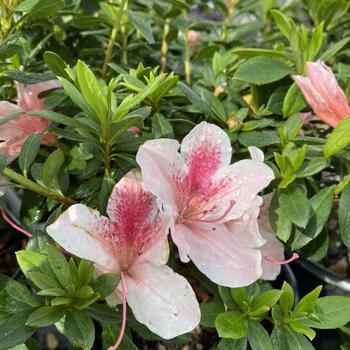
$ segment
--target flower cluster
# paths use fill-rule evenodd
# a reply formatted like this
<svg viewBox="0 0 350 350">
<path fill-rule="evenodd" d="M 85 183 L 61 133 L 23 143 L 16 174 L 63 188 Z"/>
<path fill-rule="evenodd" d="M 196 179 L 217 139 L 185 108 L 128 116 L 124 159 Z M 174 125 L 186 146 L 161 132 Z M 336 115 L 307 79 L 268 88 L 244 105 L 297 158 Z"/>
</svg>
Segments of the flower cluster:
<svg viewBox="0 0 350 350">
<path fill-rule="evenodd" d="M 169 229 L 174 242 L 178 247 L 181 260 L 186 263 L 190 260 L 207 276 L 217 284 L 230 287 L 247 286 L 260 278 L 275 279 L 281 267 L 272 262 L 283 260 L 283 245 L 278 242 L 267 223 L 266 211 L 259 218 L 259 210 L 262 200 L 257 194 L 268 185 L 273 178 L 273 171 L 263 163 L 263 153 L 256 148 L 250 148 L 252 159 L 243 160 L 230 165 L 232 151 L 229 138 L 224 131 L 212 124 L 202 122 L 185 137 L 181 145 L 181 154 L 178 153 L 179 142 L 169 139 L 150 140 L 141 146 L 136 158 L 143 174 L 133 170 L 123 177 L 115 187 L 109 199 L 107 210 L 108 218 L 82 204 L 73 205 L 46 229 L 49 235 L 70 253 L 93 262 L 100 273 L 109 272 L 121 275 L 122 281 L 116 291 L 108 297 L 109 304 L 114 305 L 121 302 L 124 284 L 126 291 L 126 299 L 137 320 L 162 337 L 168 339 L 191 330 L 198 325 L 200 318 L 199 306 L 192 288 L 185 278 L 176 273 L 166 265 L 169 254 L 167 234 Z M 258 221 L 263 228 L 260 233 Z"/>
</svg>

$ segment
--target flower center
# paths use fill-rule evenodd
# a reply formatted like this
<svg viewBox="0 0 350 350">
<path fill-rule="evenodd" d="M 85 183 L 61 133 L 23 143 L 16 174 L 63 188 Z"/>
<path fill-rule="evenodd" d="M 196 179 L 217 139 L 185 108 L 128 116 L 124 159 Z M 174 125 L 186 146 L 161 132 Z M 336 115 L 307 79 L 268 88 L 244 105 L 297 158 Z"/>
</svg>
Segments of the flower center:
<svg viewBox="0 0 350 350">
<path fill-rule="evenodd" d="M 224 219 L 230 212 L 234 206 L 235 205 L 235 201 L 231 200 L 228 207 L 224 212 L 224 213 L 217 217 L 208 217 L 206 218 L 207 215 L 212 213 L 216 208 L 216 204 L 209 210 L 198 207 L 186 206 L 183 210 L 179 216 L 176 223 L 192 222 L 211 223 L 215 223 L 220 221 Z"/>
</svg>

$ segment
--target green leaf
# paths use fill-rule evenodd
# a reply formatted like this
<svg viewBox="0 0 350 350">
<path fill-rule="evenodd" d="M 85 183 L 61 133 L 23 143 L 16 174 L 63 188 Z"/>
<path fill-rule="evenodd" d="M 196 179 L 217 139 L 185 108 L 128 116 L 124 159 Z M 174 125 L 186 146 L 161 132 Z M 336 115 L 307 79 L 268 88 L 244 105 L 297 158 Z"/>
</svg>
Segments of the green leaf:
<svg viewBox="0 0 350 350">
<path fill-rule="evenodd" d="M 298 169 L 296 174 L 298 179 L 299 178 L 308 177 L 316 174 L 322 171 L 328 164 L 327 160 L 325 158 L 321 157 L 315 157 L 317 158 L 313 158 L 309 161 L 302 164 L 300 168 Z"/>
<path fill-rule="evenodd" d="M 48 66 L 56 75 L 64 78 L 68 78 L 68 75 L 65 70 L 67 66 L 66 62 L 60 57 L 57 53 L 49 51 L 45 51 L 43 55 L 45 62 Z"/>
<path fill-rule="evenodd" d="M 4 73 L 9 77 L 12 78 L 12 79 L 25 84 L 27 85 L 34 84 L 41 82 L 44 82 L 55 78 L 55 76 L 51 73 L 29 73 L 21 71 L 15 70 L 9 70 Z"/>
<path fill-rule="evenodd" d="M 98 277 L 98 278 L 94 280 L 92 284 L 91 284 L 95 291 L 99 294 L 101 298 L 105 298 L 111 294 L 117 287 L 121 278 L 118 275 L 114 274 L 103 274 Z"/>
<path fill-rule="evenodd" d="M 248 300 L 247 299 L 246 287 L 241 287 L 239 288 L 231 288 L 230 291 L 232 299 L 233 299 L 238 306 L 242 307 L 246 305 Z"/>
<path fill-rule="evenodd" d="M 38 309 L 31 314 L 28 319 L 26 323 L 27 326 L 38 327 L 45 327 L 53 324 L 57 322 L 62 319 L 65 313 L 65 309 L 52 306 L 43 306 Z"/>
<path fill-rule="evenodd" d="M 290 350 L 315 350 L 311 343 L 302 334 L 294 332 L 294 331 L 289 328 L 286 328 L 286 337 Z"/>
<path fill-rule="evenodd" d="M 140 31 L 141 35 L 146 39 L 149 44 L 154 44 L 155 42 L 153 34 L 151 25 L 150 24 L 145 17 L 140 15 L 135 12 L 128 10 L 126 14 L 130 22 L 136 29 Z"/>
<path fill-rule="evenodd" d="M 350 37 L 346 37 L 341 40 L 335 42 L 330 45 L 324 53 L 323 52 L 319 59 L 326 62 L 333 58 L 336 54 L 346 46 L 350 41 Z"/>
<path fill-rule="evenodd" d="M 237 55 L 241 57 L 248 58 L 259 56 L 268 56 L 275 57 L 281 59 L 285 61 L 289 61 L 293 62 L 292 58 L 283 53 L 279 51 L 270 49 L 252 48 L 237 48 L 230 50 L 230 53 Z"/>
<path fill-rule="evenodd" d="M 18 33 L 10 35 L 5 39 L 5 40 L 0 43 L 0 59 L 2 60 L 6 60 L 4 59 L 9 58 L 14 55 L 18 52 L 20 51 L 21 47 L 18 43 L 19 35 Z"/>
<path fill-rule="evenodd" d="M 275 191 L 272 198 L 269 209 L 269 219 L 272 228 L 275 233 L 283 242 L 287 242 L 292 232 L 292 223 L 291 221 L 281 208 L 279 200 L 280 195 L 280 191 Z"/>
<path fill-rule="evenodd" d="M 292 69 L 285 63 L 277 59 L 268 56 L 264 57 L 259 56 L 250 59 L 240 65 L 235 74 L 234 79 L 257 85 L 262 85 L 271 83 L 279 80 L 292 73 Z"/>
<path fill-rule="evenodd" d="M 12 347 L 16 345 L 21 344 L 27 340 L 34 332 L 36 330 L 35 328 L 26 326 L 25 323 L 32 311 L 28 311 L 22 312 L 11 316 L 4 322 L 0 326 L 0 350 L 7 350 Z"/>
<path fill-rule="evenodd" d="M 225 310 L 223 303 L 219 302 L 209 302 L 205 303 L 201 303 L 200 305 L 201 313 L 201 325 L 205 327 L 215 327 L 215 320 L 216 318 L 219 314 L 224 312 Z"/>
<path fill-rule="evenodd" d="M 282 291 L 275 289 L 271 289 L 259 295 L 255 298 L 251 304 L 251 310 L 253 311 L 258 309 L 262 307 L 262 306 L 266 306 L 269 308 L 268 309 L 275 305 L 278 301 L 281 296 L 282 292 Z"/>
<path fill-rule="evenodd" d="M 163 77 L 162 76 L 158 76 L 151 82 L 141 90 L 138 94 L 134 95 L 128 95 L 121 103 L 117 108 L 114 113 L 112 117 L 112 121 L 118 121 L 125 117 L 131 109 L 135 108 L 136 107 L 145 99 L 155 91 L 158 87 Z"/>
<path fill-rule="evenodd" d="M 317 237 L 321 232 L 323 228 L 327 221 L 333 207 L 334 191 L 334 187 L 326 187 L 318 192 L 310 199 L 311 209 L 311 216 L 309 221 L 305 229 L 297 229 L 291 246 L 293 250 L 298 249 L 304 246 Z"/>
<path fill-rule="evenodd" d="M 285 316 L 287 316 L 291 310 L 294 304 L 294 292 L 292 287 L 285 281 L 284 280 L 281 290 L 283 292 L 279 300 L 279 304 L 282 311 Z"/>
<path fill-rule="evenodd" d="M 248 332 L 248 340 L 252 350 L 262 350 L 260 349 L 268 350 L 272 350 L 272 347 L 269 335 L 267 331 L 265 329 L 259 322 L 255 321 L 249 321 Z"/>
<path fill-rule="evenodd" d="M 81 260 L 78 267 L 77 272 L 77 277 L 76 286 L 79 287 L 90 284 L 92 280 L 94 271 L 94 266 L 89 262 L 85 260 Z"/>
<path fill-rule="evenodd" d="M 56 178 L 57 180 L 57 175 L 64 162 L 64 156 L 63 152 L 59 149 L 57 149 L 48 156 L 44 164 L 43 169 L 43 179 L 42 177 L 43 182 L 48 188 L 52 188 L 54 185 L 53 183 Z"/>
<path fill-rule="evenodd" d="M 320 320 L 320 322 L 314 321 L 304 315 L 304 318 L 298 317 L 298 320 L 307 326 L 319 329 L 332 329 L 341 327 L 347 324 L 350 320 L 350 297 L 344 296 L 327 296 L 318 299 L 315 304 L 315 308 L 314 308 L 316 315 Z"/>
<path fill-rule="evenodd" d="M 48 13 L 52 16 L 62 8 L 65 4 L 63 0 L 26 0 L 21 2 L 15 7 L 14 12 L 28 12 L 28 16 L 32 18 L 47 17 Z"/>
<path fill-rule="evenodd" d="M 103 350 L 106 350 L 116 342 L 118 335 L 120 332 L 120 327 L 114 324 L 106 324 L 102 326 L 102 329 Z M 124 334 L 123 340 L 122 341 L 118 349 L 119 350 L 139 350 L 127 334 Z"/>
<path fill-rule="evenodd" d="M 76 119 L 71 117 L 68 117 L 62 114 L 46 110 L 33 110 L 35 111 L 27 112 L 26 114 L 40 117 L 46 119 L 74 128 L 84 128 L 85 126 L 83 123 Z"/>
<path fill-rule="evenodd" d="M 183 83 L 183 82 L 179 81 L 177 84 L 191 103 L 196 107 L 203 113 L 211 118 L 215 120 L 216 118 L 215 114 L 213 112 L 205 101 L 194 92 L 190 87 Z"/>
<path fill-rule="evenodd" d="M 269 145 L 278 144 L 280 143 L 280 139 L 275 131 L 252 131 L 248 132 L 244 132 L 239 135 L 238 141 L 243 145 L 247 147 L 252 146 L 260 147 L 264 147 Z"/>
<path fill-rule="evenodd" d="M 111 123 L 109 127 L 110 129 L 111 141 L 115 144 L 118 140 L 129 128 L 134 127 L 143 128 L 143 120 L 141 116 L 127 116 L 121 120 L 114 122 Z"/>
<path fill-rule="evenodd" d="M 71 291 L 73 287 L 69 264 L 63 254 L 58 251 L 53 245 L 48 245 L 47 252 L 48 250 L 48 257 L 51 268 L 63 288 L 69 291 Z"/>
<path fill-rule="evenodd" d="M 316 332 L 312 329 L 311 328 L 306 326 L 299 322 L 298 322 L 293 321 L 289 322 L 289 325 L 295 332 L 303 334 L 308 337 L 311 341 L 315 338 L 316 334 Z"/>
<path fill-rule="evenodd" d="M 288 39 L 290 38 L 292 28 L 291 24 L 291 20 L 281 12 L 277 10 L 272 10 L 270 11 L 279 29 L 284 36 Z"/>
<path fill-rule="evenodd" d="M 234 311 L 230 311 L 221 314 L 216 317 L 215 324 L 216 328 L 220 337 L 225 338 L 238 339 L 242 338 L 246 336 L 248 332 L 248 321 L 246 317 L 242 313 Z"/>
<path fill-rule="evenodd" d="M 90 350 L 93 344 L 95 336 L 95 329 L 93 323 L 91 319 L 84 311 L 75 310 L 67 313 L 64 323 L 64 335 L 69 339 L 73 346 L 80 348 L 84 350 Z"/>
<path fill-rule="evenodd" d="M 288 117 L 303 110 L 306 106 L 306 103 L 302 94 L 295 82 L 290 86 L 285 96 L 283 101 L 283 105 L 282 109 L 284 117 Z"/>
<path fill-rule="evenodd" d="M 28 276 L 28 272 L 32 271 L 33 269 L 40 268 L 47 260 L 47 256 L 43 254 L 39 253 L 29 250 L 20 250 L 22 251 L 17 251 L 16 254 L 17 261 L 21 269 L 25 276 Z"/>
<path fill-rule="evenodd" d="M 305 228 L 310 218 L 311 208 L 310 204 L 306 196 L 301 188 L 297 186 L 290 185 L 286 188 L 281 190 L 279 200 L 281 208 L 286 216 L 296 225 L 300 227 Z"/>
<path fill-rule="evenodd" d="M 309 53 L 308 58 L 310 61 L 314 59 L 318 53 L 322 45 L 323 41 L 323 34 L 324 24 L 323 22 L 317 26 L 313 31 L 310 41 L 308 49 Z"/>
<path fill-rule="evenodd" d="M 247 337 L 243 337 L 245 338 L 237 339 L 221 339 L 221 340 L 218 345 L 217 350 L 246 350 L 247 348 Z"/>
<path fill-rule="evenodd" d="M 348 184 L 344 189 L 341 195 L 339 203 L 338 212 L 338 217 L 341 236 L 342 240 L 347 247 L 350 248 L 350 209 L 349 211 L 350 205 L 350 184 Z"/>
<path fill-rule="evenodd" d="M 79 86 L 81 92 L 85 100 L 88 104 L 94 111 L 98 119 L 102 123 L 106 123 L 108 116 L 108 110 L 107 99 L 101 90 L 101 87 L 96 77 L 90 68 L 82 61 L 78 59 L 77 68 L 77 79 Z"/>
<path fill-rule="evenodd" d="M 26 139 L 21 149 L 21 152 L 19 156 L 19 165 L 22 171 L 25 175 L 26 176 L 28 170 L 34 161 L 38 153 L 40 146 L 41 140 L 41 136 L 43 136 L 39 133 L 34 133 Z"/>
<path fill-rule="evenodd" d="M 308 312 L 313 308 L 322 289 L 322 286 L 319 286 L 303 297 L 299 302 L 295 308 L 292 314 L 293 318 L 299 314 L 303 312 Z"/>
<path fill-rule="evenodd" d="M 28 288 L 22 284 L 17 282 L 13 280 L 10 280 L 3 289 L 4 290 L 6 291 L 11 298 L 20 302 L 24 303 L 33 307 L 38 307 L 40 304 L 36 299 Z"/>
<path fill-rule="evenodd" d="M 115 309 L 110 307 L 106 304 L 99 304 L 95 303 L 84 310 L 89 316 L 101 323 L 115 324 L 120 321 L 119 315 L 116 313 Z"/>
<path fill-rule="evenodd" d="M 328 158 L 345 148 L 350 142 L 350 118 L 346 118 L 341 121 L 335 128 L 330 135 L 330 137 L 328 138 L 323 151 L 326 158 Z"/>
<path fill-rule="evenodd" d="M 0 126 L 5 124 L 10 121 L 14 119 L 18 116 L 22 114 L 23 113 L 19 111 L 15 111 L 17 112 L 14 112 L 1 118 L 0 122 Z"/>
<path fill-rule="evenodd" d="M 155 138 L 160 138 L 164 137 L 169 138 L 174 138 L 174 131 L 172 126 L 168 119 L 165 117 L 160 113 L 156 113 L 152 118 L 152 134 L 153 134 Z"/>
</svg>

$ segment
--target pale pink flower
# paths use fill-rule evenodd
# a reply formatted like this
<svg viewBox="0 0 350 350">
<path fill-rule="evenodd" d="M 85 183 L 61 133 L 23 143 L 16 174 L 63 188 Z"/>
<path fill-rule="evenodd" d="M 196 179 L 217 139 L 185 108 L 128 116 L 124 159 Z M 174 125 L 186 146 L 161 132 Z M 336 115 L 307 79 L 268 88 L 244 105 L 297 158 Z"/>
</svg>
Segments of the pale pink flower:
<svg viewBox="0 0 350 350">
<path fill-rule="evenodd" d="M 192 330 L 199 324 L 200 314 L 198 303 L 189 283 L 181 276 L 165 265 L 168 259 L 169 251 L 167 236 L 169 225 L 169 219 L 164 213 L 159 211 L 156 199 L 152 194 L 144 189 L 141 179 L 140 173 L 129 172 L 115 187 L 108 202 L 107 211 L 109 218 L 102 216 L 99 212 L 81 204 L 73 205 L 58 218 L 56 222 L 47 227 L 47 233 L 70 253 L 94 263 L 98 271 L 115 273 L 123 276 L 126 290 L 126 299 L 137 320 L 145 325 L 153 332 L 164 338 L 169 339 Z M 108 298 L 109 304 L 116 304 L 120 299 L 121 283 L 116 292 Z"/>
<path fill-rule="evenodd" d="M 25 86 L 21 83 L 17 83 L 18 98 L 17 105 L 6 101 L 0 101 L 0 120 L 10 114 L 23 111 L 24 113 L 10 121 L 0 126 L 0 153 L 6 157 L 8 163 L 12 162 L 20 153 L 22 145 L 29 136 L 35 132 L 44 133 L 47 128 L 51 125 L 51 121 L 35 116 L 25 114 L 25 112 L 29 112 L 36 109 L 45 109 L 43 98 L 39 98 L 39 94 L 44 91 L 59 87 L 59 82 L 55 80 Z M 54 137 L 50 132 L 42 135 L 42 143 L 45 144 L 51 143 Z"/>
<path fill-rule="evenodd" d="M 265 280 L 273 280 L 277 278 L 281 271 L 281 266 L 284 262 L 284 247 L 282 243 L 278 240 L 274 233 L 270 223 L 268 214 L 271 201 L 273 193 L 263 196 L 263 204 L 260 208 L 260 214 L 259 212 L 258 222 L 259 230 L 262 236 L 267 242 L 260 248 L 262 255 L 262 268 L 263 272 L 261 278 Z"/>
<path fill-rule="evenodd" d="M 137 154 L 136 159 L 141 168 L 145 185 L 162 203 L 164 209 L 172 218 L 171 232 L 174 243 L 178 246 L 180 257 L 183 262 L 193 261 L 197 267 L 201 271 L 217 284 L 232 287 L 248 285 L 260 277 L 261 273 L 261 253 L 254 244 L 248 245 L 244 243 L 244 232 L 231 233 L 224 223 L 234 219 L 238 220 L 251 206 L 258 192 L 268 185 L 274 176 L 272 170 L 261 161 L 260 150 L 254 148 L 250 149 L 253 155 L 258 154 L 258 160 L 243 160 L 230 165 L 232 150 L 228 135 L 218 127 L 212 124 L 202 122 L 193 129 L 183 140 L 181 146 L 181 154 L 177 153 L 180 145 L 176 140 L 167 139 L 151 140 L 142 145 Z"/>
<path fill-rule="evenodd" d="M 340 87 L 331 69 L 322 61 L 318 61 L 316 62 L 307 62 L 307 77 L 299 76 L 294 76 L 295 81 L 303 93 L 307 101 L 318 117 L 330 126 L 335 127 L 342 120 L 350 116 L 350 107 L 346 97 L 343 91 Z"/>
</svg>

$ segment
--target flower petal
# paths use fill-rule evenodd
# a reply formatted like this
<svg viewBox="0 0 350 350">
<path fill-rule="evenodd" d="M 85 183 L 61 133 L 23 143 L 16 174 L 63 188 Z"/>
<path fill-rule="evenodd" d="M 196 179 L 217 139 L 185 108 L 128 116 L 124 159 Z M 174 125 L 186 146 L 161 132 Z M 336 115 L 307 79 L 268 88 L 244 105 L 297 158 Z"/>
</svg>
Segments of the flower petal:
<svg viewBox="0 0 350 350">
<path fill-rule="evenodd" d="M 331 108 L 326 100 L 319 93 L 313 86 L 309 79 L 305 77 L 301 76 L 293 76 L 294 80 L 299 87 L 308 103 L 314 111 L 317 116 L 326 123 L 334 128 L 338 124 L 339 120 L 337 116 L 335 116 Z"/>
<path fill-rule="evenodd" d="M 307 62 L 307 75 L 310 80 L 312 85 L 323 98 L 327 103 L 330 107 L 334 115 L 338 117 L 340 121 L 341 120 L 350 115 L 350 107 L 346 97 L 343 91 L 339 85 L 331 69 L 325 63 L 321 61 L 315 62 Z"/>
<path fill-rule="evenodd" d="M 261 278 L 267 280 L 275 280 L 280 273 L 281 269 L 281 264 L 275 264 L 271 261 L 275 260 L 278 261 L 284 261 L 284 247 L 282 243 L 278 240 L 273 232 L 269 219 L 268 213 L 273 193 L 263 196 L 263 204 L 261 207 L 260 214 L 258 220 L 259 229 L 263 238 L 267 241 L 261 248 L 262 258 L 262 266 L 263 272 Z"/>
<path fill-rule="evenodd" d="M 147 258 L 155 261 L 156 265 L 168 257 L 168 247 L 166 243 L 166 238 L 169 227 L 169 219 L 163 212 L 159 211 L 157 200 L 150 192 L 146 191 L 143 185 L 140 172 L 131 171 L 116 184 L 108 201 L 107 212 L 113 223 L 114 232 L 113 237 L 117 240 L 115 246 L 118 255 L 128 257 Z"/>
<path fill-rule="evenodd" d="M 181 153 L 191 168 L 195 168 L 193 171 L 197 170 L 203 176 L 213 175 L 218 168 L 229 164 L 232 156 L 232 149 L 229 137 L 221 128 L 213 124 L 205 122 L 202 122 L 194 127 L 188 135 L 183 140 L 181 144 Z"/>
<path fill-rule="evenodd" d="M 194 293 L 190 285 L 185 278 L 176 273 L 167 266 L 163 266 L 157 267 L 150 264 L 144 264 L 134 268 L 125 278 L 127 293 L 127 301 L 134 314 L 136 319 L 147 326 L 151 331 L 165 339 L 170 339 L 193 330 L 199 324 L 200 318 L 200 313 L 199 306 Z"/>
<path fill-rule="evenodd" d="M 109 220 L 101 215 L 98 211 L 93 210 L 86 206 L 81 204 L 77 204 L 68 208 L 53 224 L 49 225 L 46 229 L 49 235 L 64 248 L 68 252 L 81 258 L 86 259 L 95 263 L 102 267 L 111 271 L 116 268 L 116 261 L 109 252 L 109 247 L 103 245 L 99 237 L 107 231 L 111 229 L 111 224 Z"/>
<path fill-rule="evenodd" d="M 231 287 L 240 287 L 249 285 L 258 279 L 262 273 L 261 268 L 261 255 L 259 249 L 247 246 L 243 241 L 241 236 L 241 232 L 232 233 L 228 231 L 225 225 L 210 225 L 197 224 L 193 225 L 175 225 L 175 232 L 171 234 L 174 237 L 182 236 L 182 240 L 186 240 L 179 245 L 180 255 L 189 257 L 201 272 L 214 282 L 220 285 Z"/>
<path fill-rule="evenodd" d="M 218 177 L 230 179 L 231 189 L 221 200 L 224 201 L 234 200 L 235 204 L 230 212 L 226 217 L 226 221 L 233 219 L 236 219 L 245 213 L 250 208 L 258 193 L 268 185 L 274 177 L 274 174 L 271 168 L 259 160 L 253 159 L 252 160 L 246 159 L 237 162 L 231 165 L 226 169 L 218 173 Z M 253 157 L 257 156 L 257 159 L 261 159 L 261 155 L 257 155 L 256 150 L 253 150 Z M 228 203 L 226 203 L 227 208 Z"/>
<path fill-rule="evenodd" d="M 178 152 L 180 146 L 177 140 L 165 139 L 164 139 L 146 141 L 139 149 L 136 156 L 136 160 L 141 169 L 143 179 L 146 189 L 150 191 L 162 201 L 166 205 L 175 210 L 177 206 L 176 199 L 176 188 L 173 177 L 177 171 L 184 169 L 185 165 L 181 157 Z"/>
<path fill-rule="evenodd" d="M 283 244 L 279 241 L 273 233 L 267 234 L 266 233 L 262 235 L 267 242 L 264 246 L 260 248 L 262 256 L 262 270 L 263 270 L 261 278 L 265 280 L 275 280 L 281 271 L 281 264 L 275 264 L 270 260 L 283 261 L 284 259 L 284 248 Z M 264 258 L 266 256 L 268 260 Z"/>
<path fill-rule="evenodd" d="M 29 111 L 37 109 L 45 109 L 44 104 L 44 100 L 39 98 L 40 93 L 53 89 L 57 88 L 61 86 L 60 82 L 57 80 L 51 80 L 49 81 L 42 82 L 35 84 L 26 85 L 22 83 L 17 83 L 18 103 L 21 109 L 25 111 Z"/>
</svg>

